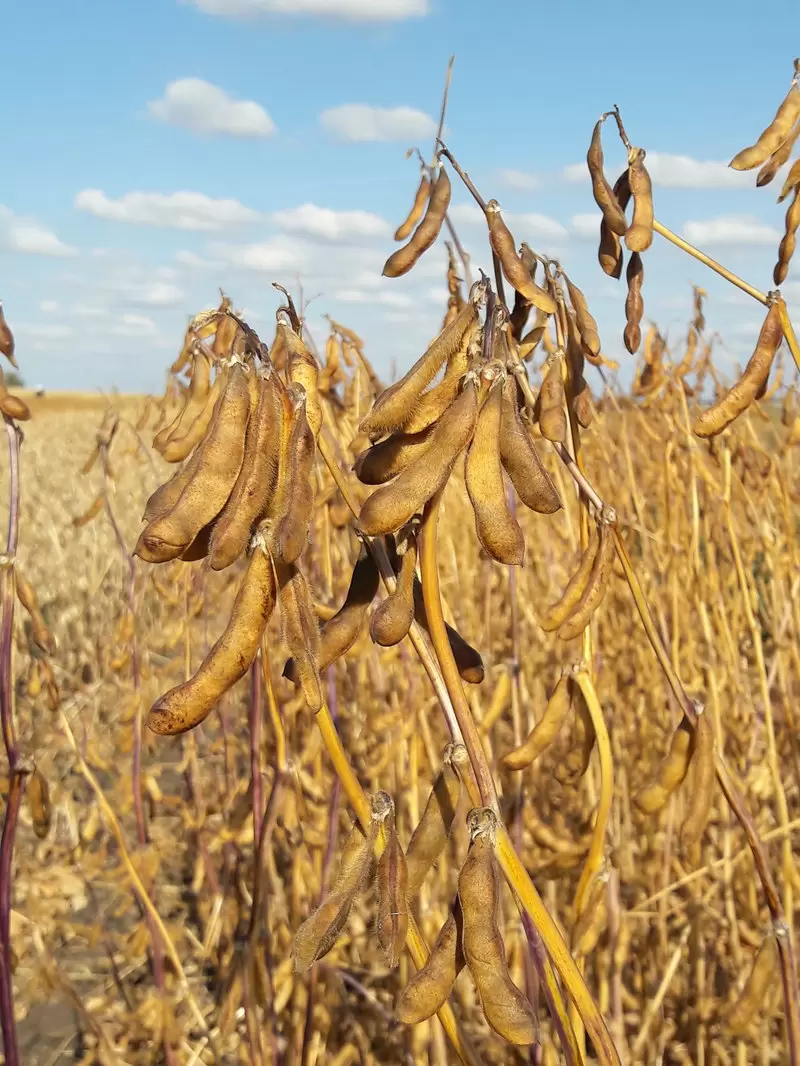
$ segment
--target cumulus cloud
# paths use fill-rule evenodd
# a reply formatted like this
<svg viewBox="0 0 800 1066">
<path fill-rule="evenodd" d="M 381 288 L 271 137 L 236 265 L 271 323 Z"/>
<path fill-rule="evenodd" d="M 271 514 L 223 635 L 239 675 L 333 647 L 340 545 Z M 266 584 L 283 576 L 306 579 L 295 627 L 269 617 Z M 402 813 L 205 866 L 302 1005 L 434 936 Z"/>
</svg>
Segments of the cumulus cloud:
<svg viewBox="0 0 800 1066">
<path fill-rule="evenodd" d="M 380 238 L 389 235 L 391 227 L 385 220 L 374 214 L 360 210 L 338 211 L 307 203 L 294 208 L 278 211 L 272 215 L 273 221 L 282 229 L 287 232 L 337 243 L 366 238 Z"/>
<path fill-rule="evenodd" d="M 0 246 L 8 251 L 52 257 L 64 258 L 78 255 L 78 250 L 59 239 L 55 233 L 35 220 L 18 215 L 7 207 L 0 205 Z"/>
<path fill-rule="evenodd" d="M 185 0 L 211 15 L 234 17 L 243 17 L 272 14 L 317 16 L 341 20 L 382 22 L 395 21 L 426 15 L 430 9 L 429 0 Z"/>
<path fill-rule="evenodd" d="M 515 228 L 515 236 L 517 229 L 524 232 L 517 239 L 522 240 L 527 233 L 533 238 L 546 240 L 553 239 L 561 239 L 567 236 L 567 230 L 559 221 L 538 213 L 512 213 L 507 216 L 510 225 Z"/>
<path fill-rule="evenodd" d="M 131 283 L 121 286 L 121 293 L 127 298 L 130 303 L 148 306 L 163 307 L 171 307 L 180 303 L 184 297 L 183 290 L 176 285 L 166 281 L 147 281 L 140 283 Z"/>
<path fill-rule="evenodd" d="M 321 112 L 320 122 L 324 129 L 342 143 L 406 141 L 433 137 L 437 128 L 435 121 L 425 113 L 409 107 L 382 108 L 363 104 L 346 104 Z"/>
<path fill-rule="evenodd" d="M 775 228 L 750 215 L 728 215 L 704 220 L 690 220 L 683 225 L 682 234 L 690 243 L 700 245 L 772 245 L 780 242 L 781 234 Z"/>
<path fill-rule="evenodd" d="M 535 174 L 526 171 L 510 168 L 505 169 L 501 169 L 497 172 L 497 176 L 500 183 L 510 189 L 525 191 L 530 191 L 535 190 L 538 186 L 538 180 Z"/>
<path fill-rule="evenodd" d="M 226 265 L 254 272 L 296 272 L 305 269 L 308 263 L 306 250 L 299 241 L 279 235 L 263 241 L 241 245 L 217 244 L 212 247 L 212 254 Z"/>
<path fill-rule="evenodd" d="M 723 161 L 698 160 L 688 156 L 648 151 L 646 159 L 647 168 L 654 183 L 666 188 L 699 189 L 726 188 L 747 188 L 752 181 L 752 177 L 746 173 L 734 171 Z M 586 162 L 569 164 L 563 171 L 564 179 L 572 183 L 588 182 L 589 178 Z"/>
<path fill-rule="evenodd" d="M 201 134 L 219 134 L 242 138 L 262 138 L 271 136 L 276 128 L 272 118 L 262 106 L 253 101 L 236 99 L 219 87 L 198 78 L 183 78 L 168 83 L 163 98 L 148 103 L 148 112 L 157 120 Z"/>
<path fill-rule="evenodd" d="M 206 231 L 220 230 L 233 225 L 241 225 L 254 222 L 262 218 L 261 214 L 232 199 L 214 199 L 198 192 L 177 192 L 171 194 L 132 192 L 114 200 L 98 189 L 84 189 L 77 194 L 74 201 L 75 208 L 104 219 L 138 225 L 146 225 L 185 230 Z"/>
</svg>

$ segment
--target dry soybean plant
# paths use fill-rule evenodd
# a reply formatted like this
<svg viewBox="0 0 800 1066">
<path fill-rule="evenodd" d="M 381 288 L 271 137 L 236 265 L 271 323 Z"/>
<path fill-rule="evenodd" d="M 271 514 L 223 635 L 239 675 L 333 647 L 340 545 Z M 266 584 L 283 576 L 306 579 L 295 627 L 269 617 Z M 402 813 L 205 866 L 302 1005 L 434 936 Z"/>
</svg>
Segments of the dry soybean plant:
<svg viewBox="0 0 800 1066">
<path fill-rule="evenodd" d="M 798 880 L 791 835 L 800 824 L 796 700 L 800 685 L 796 447 L 800 426 L 789 360 L 800 370 L 800 352 L 781 291 L 761 292 L 679 238 L 657 219 L 644 148 L 631 144 L 618 107 L 604 113 L 592 131 L 586 160 L 601 218 L 597 260 L 608 277 L 626 281 L 624 347 L 637 360 L 630 392 L 622 392 L 584 293 L 562 264 L 514 238 L 495 199 L 485 199 L 441 138 L 447 95 L 431 162 L 418 153 L 420 182 L 383 274 L 406 275 L 446 230 L 448 298 L 440 330 L 408 373 L 385 389 L 354 330 L 333 320 L 320 349 L 286 288 L 267 344 L 225 297 L 190 321 L 164 394 L 131 414 L 109 401 L 82 471 L 91 501 L 68 527 L 114 559 L 54 612 L 57 642 L 17 561 L 19 419 L 28 413 L 3 394 L 10 447 L 10 532 L 3 573 L 3 725 L 10 770 L 2 843 L 0 992 L 6 1064 L 20 1063 L 11 988 L 14 981 L 20 1018 L 41 995 L 66 999 L 76 1014 L 83 1063 L 332 1063 L 561 1062 L 800 1062 L 800 1019 L 793 925 Z M 644 261 L 656 235 L 674 243 L 767 308 L 756 348 L 740 378 L 727 390 L 715 368 L 703 289 L 696 286 L 685 341 L 674 350 L 645 315 Z M 762 186 L 791 164 L 780 197 L 792 196 L 774 284 L 783 283 L 794 248 L 800 168 L 789 160 L 800 125 L 797 74 L 770 127 L 730 165 L 758 171 Z M 476 279 L 448 213 L 454 179 L 462 181 L 486 216 L 486 268 Z M 39 906 L 45 863 L 73 876 L 93 917 Z M 27 613 L 28 666 L 11 668 L 14 586 Z M 628 161 L 613 187 L 605 173 L 602 134 L 618 132 Z M 25 902 L 11 912 L 11 859 L 24 792 L 35 843 L 23 817 L 15 883 Z M 0 351 L 13 358 L 12 335 L 2 320 Z M 47 753 L 58 787 L 32 761 Z"/>
</svg>

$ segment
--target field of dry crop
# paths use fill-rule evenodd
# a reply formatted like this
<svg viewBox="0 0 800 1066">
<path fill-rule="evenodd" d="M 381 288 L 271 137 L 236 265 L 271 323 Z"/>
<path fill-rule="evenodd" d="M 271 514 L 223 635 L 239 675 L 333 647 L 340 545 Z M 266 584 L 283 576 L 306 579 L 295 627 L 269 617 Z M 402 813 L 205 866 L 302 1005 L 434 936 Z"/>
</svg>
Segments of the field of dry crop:
<svg viewBox="0 0 800 1066">
<path fill-rule="evenodd" d="M 756 294 L 767 316 L 755 354 L 734 390 L 716 362 L 701 289 L 683 340 L 670 346 L 643 315 L 641 262 L 654 233 L 673 238 L 655 219 L 643 155 L 636 147 L 614 192 L 603 176 L 597 126 L 588 158 L 603 219 L 600 266 L 617 278 L 628 250 L 626 343 L 637 371 L 627 391 L 603 354 L 585 299 L 560 266 L 515 243 L 493 201 L 487 202 L 487 276 L 469 286 L 468 265 L 451 252 L 442 330 L 409 373 L 385 391 L 356 332 L 332 320 L 329 338 L 310 337 L 288 293 L 273 336 L 260 338 L 224 303 L 190 323 L 163 397 L 0 396 L 9 448 L 0 484 L 11 540 L 0 571 L 2 724 L 10 768 L 3 781 L 3 839 L 0 852 L 0 1003 L 8 1066 L 232 1063 L 291 1066 L 655 1063 L 718 1066 L 798 1062 L 800 1025 L 794 943 L 800 876 L 794 849 L 800 824 L 800 419 L 796 407 L 797 344 L 781 294 Z M 416 208 L 384 273 L 409 270 L 448 220 L 445 168 L 424 168 Z M 755 168 L 783 149 L 786 132 L 742 163 Z M 439 147 L 454 181 L 461 168 L 445 146 Z"/>
</svg>

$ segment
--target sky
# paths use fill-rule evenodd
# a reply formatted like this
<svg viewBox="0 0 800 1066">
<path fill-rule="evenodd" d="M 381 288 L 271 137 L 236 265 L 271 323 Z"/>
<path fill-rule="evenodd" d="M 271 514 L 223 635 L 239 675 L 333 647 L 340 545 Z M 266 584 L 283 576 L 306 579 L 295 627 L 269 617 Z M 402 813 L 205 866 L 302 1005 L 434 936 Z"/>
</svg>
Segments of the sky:
<svg viewBox="0 0 800 1066">
<path fill-rule="evenodd" d="M 525 0 L 122 0 L 27 0 L 5 21 L 0 83 L 3 107 L 0 185 L 0 293 L 26 383 L 58 388 L 160 391 L 191 314 L 218 303 L 220 286 L 269 341 L 277 303 L 273 280 L 308 298 L 308 325 L 318 343 L 325 340 L 327 313 L 362 334 L 377 371 L 388 378 L 418 357 L 440 325 L 446 298 L 444 246 L 440 241 L 404 279 L 381 278 L 395 228 L 408 212 L 419 174 L 405 151 L 414 144 L 431 155 L 448 57 L 456 55 L 444 138 L 485 198 L 496 197 L 517 240 L 558 259 L 589 300 L 608 357 L 632 365 L 622 345 L 625 284 L 603 276 L 596 259 L 598 217 L 583 161 L 599 113 L 619 104 L 632 142 L 647 149 L 658 219 L 764 291 L 769 289 L 786 207 L 775 204 L 782 178 L 756 190 L 754 173 L 733 173 L 726 162 L 767 126 L 790 83 L 793 56 L 800 53 L 800 6 L 785 3 L 766 9 L 747 0 L 671 0 L 670 5 L 573 2 L 544 5 Z M 708 289 L 707 328 L 720 333 L 719 365 L 730 374 L 748 359 L 764 313 L 758 304 L 658 237 L 645 256 L 644 311 L 678 347 L 691 315 L 691 283 Z M 453 173 L 452 219 L 475 267 L 492 266 L 482 217 Z M 608 175 L 612 183 L 624 164 L 623 150 L 609 123 L 603 137 Z M 782 287 L 790 306 L 800 314 L 800 264 Z"/>
</svg>

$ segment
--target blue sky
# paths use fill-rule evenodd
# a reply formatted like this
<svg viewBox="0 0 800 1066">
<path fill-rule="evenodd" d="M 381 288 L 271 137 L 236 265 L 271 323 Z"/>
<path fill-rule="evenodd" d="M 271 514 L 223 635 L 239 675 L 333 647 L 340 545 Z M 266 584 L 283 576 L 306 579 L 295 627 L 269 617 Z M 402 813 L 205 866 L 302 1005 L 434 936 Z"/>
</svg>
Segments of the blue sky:
<svg viewBox="0 0 800 1066">
<path fill-rule="evenodd" d="M 632 141 L 647 148 L 658 218 L 761 288 L 768 289 L 786 208 L 775 203 L 780 181 L 757 191 L 754 172 L 737 176 L 725 164 L 767 124 L 788 87 L 794 54 L 800 51 L 800 8 L 789 4 L 766 9 L 741 0 L 653 5 L 442 0 L 28 0 L 5 23 L 0 85 L 4 102 L 2 181 L 0 185 L 0 291 L 26 381 L 50 387 L 160 389 L 190 314 L 217 303 L 219 286 L 269 335 L 276 302 L 272 280 L 317 297 L 307 312 L 312 333 L 323 340 L 325 312 L 359 330 L 379 371 L 410 365 L 438 327 L 444 304 L 444 248 L 436 246 L 404 279 L 380 279 L 381 268 L 415 191 L 418 171 L 403 156 L 412 143 L 429 155 L 447 59 L 456 56 L 447 123 L 447 143 L 484 195 L 498 199 L 517 239 L 558 257 L 589 298 L 607 355 L 631 363 L 621 344 L 625 282 L 612 282 L 597 267 L 595 207 L 581 164 L 599 112 L 619 103 Z M 658 238 L 645 258 L 645 315 L 679 339 L 691 314 L 691 281 L 709 290 L 708 324 L 724 338 L 718 356 L 729 371 L 747 358 L 762 317 L 760 308 Z M 482 222 L 454 177 L 453 219 L 476 265 L 490 266 Z M 612 181 L 625 160 L 611 127 L 604 137 L 608 173 Z M 800 313 L 800 266 L 782 289 Z"/>
</svg>

